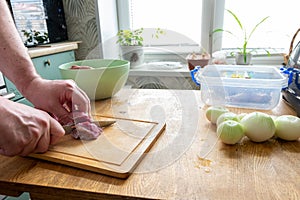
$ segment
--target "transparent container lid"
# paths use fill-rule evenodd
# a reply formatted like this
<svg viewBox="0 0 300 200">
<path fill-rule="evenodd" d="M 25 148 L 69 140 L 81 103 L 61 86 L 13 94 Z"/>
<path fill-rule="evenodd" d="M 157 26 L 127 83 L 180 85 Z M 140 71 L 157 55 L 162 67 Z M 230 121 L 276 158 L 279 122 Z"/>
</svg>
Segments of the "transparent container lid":
<svg viewBox="0 0 300 200">
<path fill-rule="evenodd" d="M 211 86 L 215 85 L 219 85 L 221 81 L 224 86 L 233 86 L 240 87 L 244 86 L 249 87 L 257 87 L 261 86 L 263 88 L 283 88 L 287 87 L 287 79 L 280 71 L 280 70 L 273 66 L 268 66 L 254 65 L 256 66 L 248 65 L 247 66 L 241 65 L 207 65 L 204 69 L 198 72 L 195 76 L 201 84 L 206 84 Z"/>
</svg>

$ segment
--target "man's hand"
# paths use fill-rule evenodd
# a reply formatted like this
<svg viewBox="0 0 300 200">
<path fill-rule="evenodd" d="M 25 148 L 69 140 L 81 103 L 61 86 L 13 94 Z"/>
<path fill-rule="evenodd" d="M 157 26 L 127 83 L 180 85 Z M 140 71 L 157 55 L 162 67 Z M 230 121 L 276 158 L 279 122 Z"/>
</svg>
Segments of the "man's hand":
<svg viewBox="0 0 300 200">
<path fill-rule="evenodd" d="M 90 118 L 91 116 L 91 112 L 90 101 L 87 95 L 78 87 L 74 81 L 70 80 L 46 80 L 38 78 L 33 80 L 26 89 L 23 94 L 29 101 L 33 103 L 36 108 L 40 109 L 52 114 L 62 125 L 67 124 L 73 122 L 73 111 L 87 113 Z"/>
<path fill-rule="evenodd" d="M 0 154 L 8 156 L 13 156 L 18 155 L 25 156 L 31 153 L 41 153 L 47 151 L 50 144 L 55 144 L 64 134 L 64 130 L 60 124 L 48 114 L 45 112 L 22 104 L 13 102 L 4 98 L 0 98 L 0 107 L 1 119 L 0 128 L 1 132 L 0 147 Z"/>
</svg>

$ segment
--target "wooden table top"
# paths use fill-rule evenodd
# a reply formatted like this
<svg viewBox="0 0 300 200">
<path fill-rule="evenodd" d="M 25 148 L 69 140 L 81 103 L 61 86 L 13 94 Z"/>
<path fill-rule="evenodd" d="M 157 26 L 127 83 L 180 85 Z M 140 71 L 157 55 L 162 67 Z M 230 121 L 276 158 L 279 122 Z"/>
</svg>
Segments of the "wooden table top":
<svg viewBox="0 0 300 200">
<path fill-rule="evenodd" d="M 28 52 L 31 58 L 39 57 L 42 56 L 47 55 L 54 54 L 62 52 L 74 50 L 78 49 L 78 44 L 82 42 L 79 41 L 69 41 L 65 42 L 61 42 L 48 44 L 42 45 L 35 47 L 28 48 Z"/>
<path fill-rule="evenodd" d="M 184 90 L 143 90 L 123 89 L 114 98 L 102 101 L 98 101 L 93 104 L 93 109 L 98 112 L 115 116 L 148 120 L 150 119 L 166 119 L 166 129 L 129 178 L 123 180 L 62 165 L 26 157 L 8 157 L 0 156 L 0 194 L 17 196 L 23 192 L 29 192 L 32 199 L 120 199 L 124 198 L 177 199 L 300 199 L 300 140 L 293 142 L 288 142 L 272 139 L 263 143 L 253 143 L 246 139 L 239 144 L 231 146 L 225 145 L 218 140 L 215 133 L 216 127 L 210 124 L 204 116 L 204 112 L 207 107 L 200 101 L 200 91 Z M 274 110 L 262 111 L 273 115 L 292 114 L 296 113 L 282 101 Z M 237 113 L 254 111 L 247 109 L 229 108 Z"/>
</svg>

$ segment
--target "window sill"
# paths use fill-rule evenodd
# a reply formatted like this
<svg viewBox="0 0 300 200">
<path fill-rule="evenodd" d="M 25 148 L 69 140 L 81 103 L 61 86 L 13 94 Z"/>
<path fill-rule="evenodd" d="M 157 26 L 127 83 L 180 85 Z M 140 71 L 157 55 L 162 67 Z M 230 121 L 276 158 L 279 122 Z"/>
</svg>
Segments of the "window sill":
<svg viewBox="0 0 300 200">
<path fill-rule="evenodd" d="M 174 67 L 171 66 L 166 63 L 173 63 L 171 62 L 161 62 L 161 64 L 157 64 L 155 67 L 155 63 L 160 63 L 158 62 L 149 62 L 151 63 L 146 63 L 142 65 L 132 69 L 130 69 L 129 76 L 144 76 L 163 77 L 190 77 L 190 72 L 186 63 L 177 62 L 175 63 L 179 63 L 177 65 L 173 65 Z"/>
<path fill-rule="evenodd" d="M 252 57 L 252 61 L 251 64 L 254 65 L 269 65 L 278 66 L 282 66 L 284 62 L 284 56 L 279 54 L 271 54 L 270 56 L 266 55 L 255 55 Z M 227 64 L 235 64 L 235 58 L 233 57 L 227 57 L 226 62 L 227 60 Z"/>
<path fill-rule="evenodd" d="M 149 46 L 145 46 L 144 48 L 145 58 L 145 62 L 154 62 L 165 61 L 186 62 L 185 57 L 190 53 L 194 52 L 198 52 L 200 51 L 200 47 L 196 45 L 179 45 L 173 46 L 171 45 L 167 46 L 163 45 Z"/>
<path fill-rule="evenodd" d="M 160 62 L 166 61 L 186 63 L 186 58 L 189 53 L 197 52 L 201 51 L 199 46 L 191 45 L 183 46 L 185 45 L 182 46 L 148 46 L 144 47 L 145 57 L 145 62 Z M 270 55 L 266 55 L 265 51 L 256 52 L 253 57 L 252 60 L 252 64 L 257 65 L 281 65 L 284 61 L 284 53 L 277 51 L 270 50 Z M 227 56 L 226 60 L 228 64 L 235 64 L 234 57 L 232 56 Z"/>
</svg>

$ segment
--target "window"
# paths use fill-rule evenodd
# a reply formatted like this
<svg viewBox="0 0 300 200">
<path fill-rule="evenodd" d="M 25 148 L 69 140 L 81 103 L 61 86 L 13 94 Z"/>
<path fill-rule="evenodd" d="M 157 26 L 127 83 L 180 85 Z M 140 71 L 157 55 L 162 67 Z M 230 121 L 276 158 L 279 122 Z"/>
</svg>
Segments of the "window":
<svg viewBox="0 0 300 200">
<path fill-rule="evenodd" d="M 172 39 L 165 41 L 161 41 L 167 44 L 183 44 L 181 43 L 191 44 L 200 43 L 201 33 L 201 19 L 202 1 L 196 0 L 175 1 L 173 0 L 131 0 L 130 14 L 131 26 L 132 29 L 137 29 L 142 27 L 147 28 L 156 28 L 158 27 L 167 30 L 173 31 L 179 34 L 185 35 L 188 39 L 184 41 L 175 38 L 167 37 Z"/>
<path fill-rule="evenodd" d="M 272 49 L 276 52 L 288 52 L 291 40 L 294 34 L 300 26 L 299 17 L 299 5 L 298 1 L 292 0 L 281 1 L 263 0 L 227 0 L 225 3 L 225 9 L 228 9 L 234 12 L 239 18 L 239 19 L 249 33 L 255 25 L 263 18 L 269 16 L 267 20 L 258 26 L 249 42 L 248 47 L 251 48 L 257 48 Z M 229 30 L 236 33 L 240 30 L 235 21 L 228 12 L 224 12 L 224 24 L 223 26 L 225 30 Z M 222 49 L 235 48 L 242 45 L 241 43 L 229 34 L 223 34 L 222 45 Z"/>
<path fill-rule="evenodd" d="M 181 0 L 177 1 L 171 0 L 119 0 L 118 3 L 119 25 L 120 29 L 135 29 L 144 28 L 148 31 L 144 35 L 145 42 L 144 43 L 145 46 L 165 46 L 181 47 L 181 51 L 186 47 L 191 47 L 186 49 L 191 52 L 191 48 L 200 51 L 199 46 L 203 47 L 208 50 L 208 46 L 202 44 L 201 39 L 203 42 L 203 37 L 208 36 L 211 29 L 211 18 L 213 7 L 209 4 L 214 4 L 215 0 Z M 166 33 L 157 39 L 153 39 L 151 36 L 156 28 L 162 28 Z M 224 2 L 224 0 L 217 0 L 220 2 Z M 204 6 L 206 8 L 204 12 L 203 11 Z M 209 8 L 207 9 L 207 4 Z"/>
<path fill-rule="evenodd" d="M 21 1 L 11 0 L 10 2 L 13 16 L 18 30 L 23 41 L 24 43 L 27 39 L 21 31 L 22 30 L 27 30 L 25 31 L 34 30 L 40 32 L 43 34 L 48 32 L 46 21 L 45 11 L 44 10 L 43 1 L 41 0 Z"/>
<path fill-rule="evenodd" d="M 280 1 L 264 0 L 265 1 L 257 0 L 196 0 L 119 0 L 118 4 L 127 2 L 127 6 L 119 6 L 119 28 L 135 29 L 143 27 L 146 28 L 162 28 L 171 31 L 173 35 L 168 33 L 156 41 L 151 40 L 151 45 L 182 46 L 195 46 L 199 45 L 211 52 L 223 49 L 234 49 L 241 45 L 233 38 L 227 34 L 223 33 L 219 38 L 211 34 L 214 29 L 218 28 L 222 28 L 234 31 L 238 28 L 230 15 L 224 9 L 232 10 L 240 19 L 247 30 L 250 29 L 260 21 L 263 17 L 270 16 L 265 22 L 258 27 L 249 43 L 249 48 L 262 48 L 274 50 L 276 53 L 287 53 L 292 38 L 294 34 L 300 26 L 298 18 L 298 10 L 297 1 L 293 0 Z M 165 39 L 171 36 L 172 35 L 171 39 Z M 123 15 L 120 15 L 120 11 L 122 11 Z"/>
</svg>

